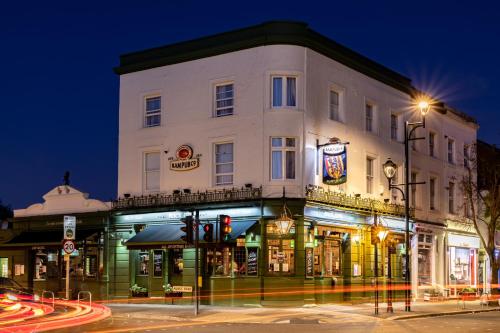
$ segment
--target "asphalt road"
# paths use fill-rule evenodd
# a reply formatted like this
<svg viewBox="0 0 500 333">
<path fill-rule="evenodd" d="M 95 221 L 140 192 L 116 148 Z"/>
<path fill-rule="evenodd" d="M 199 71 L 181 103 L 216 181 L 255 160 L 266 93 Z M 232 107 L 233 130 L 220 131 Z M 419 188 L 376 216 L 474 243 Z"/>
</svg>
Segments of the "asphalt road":
<svg viewBox="0 0 500 333">
<path fill-rule="evenodd" d="M 397 332 L 423 332 L 427 333 L 464 332 L 500 332 L 500 315 L 498 311 L 473 314 L 452 315 L 403 320 L 394 320 L 380 319 L 367 316 L 345 315 L 310 314 L 304 315 L 299 312 L 292 314 L 275 309 L 270 309 L 266 314 L 253 316 L 234 314 L 225 317 L 219 313 L 209 314 L 195 320 L 189 318 L 181 320 L 175 317 L 161 316 L 146 316 L 147 312 L 141 315 L 136 312 L 116 311 L 113 317 L 102 322 L 70 329 L 56 331 L 63 333 L 92 332 L 110 333 L 131 332 L 176 332 L 191 333 L 205 332 L 221 333 L 225 332 L 232 333 L 252 333 L 259 332 L 272 333 L 277 332 L 296 333 L 312 332 L 316 333 L 325 332 L 382 332 L 386 333 Z"/>
</svg>

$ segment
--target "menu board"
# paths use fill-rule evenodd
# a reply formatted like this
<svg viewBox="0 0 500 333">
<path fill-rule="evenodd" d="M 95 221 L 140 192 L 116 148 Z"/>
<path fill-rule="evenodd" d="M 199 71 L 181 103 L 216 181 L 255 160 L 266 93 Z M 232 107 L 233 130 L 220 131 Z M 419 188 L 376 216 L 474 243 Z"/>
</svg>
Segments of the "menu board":
<svg viewBox="0 0 500 333">
<path fill-rule="evenodd" d="M 254 276 L 258 275 L 258 248 L 254 247 L 252 248 L 247 248 L 247 275 Z"/>
<path fill-rule="evenodd" d="M 154 267 L 153 276 L 156 277 L 162 277 L 163 273 L 163 252 L 161 251 L 154 251 Z"/>
<path fill-rule="evenodd" d="M 306 248 L 306 276 L 308 277 L 312 277 L 313 275 L 314 261 L 313 248 Z"/>
</svg>

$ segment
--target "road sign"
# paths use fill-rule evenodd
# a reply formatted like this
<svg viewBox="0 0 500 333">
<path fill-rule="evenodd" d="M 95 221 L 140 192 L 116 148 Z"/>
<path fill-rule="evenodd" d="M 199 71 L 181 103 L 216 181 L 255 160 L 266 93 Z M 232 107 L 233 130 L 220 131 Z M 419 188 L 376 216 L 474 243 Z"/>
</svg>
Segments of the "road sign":
<svg viewBox="0 0 500 333">
<path fill-rule="evenodd" d="M 64 216 L 64 237 L 62 237 L 66 240 L 73 240 L 75 239 L 76 229 L 76 217 L 74 216 Z"/>
<path fill-rule="evenodd" d="M 188 293 L 192 292 L 192 286 L 173 286 L 172 288 L 173 292 L 190 292 Z"/>
<path fill-rule="evenodd" d="M 63 248 L 64 252 L 68 254 L 68 255 L 72 253 L 75 249 L 75 243 L 71 240 L 65 240 L 63 243 Z"/>
</svg>

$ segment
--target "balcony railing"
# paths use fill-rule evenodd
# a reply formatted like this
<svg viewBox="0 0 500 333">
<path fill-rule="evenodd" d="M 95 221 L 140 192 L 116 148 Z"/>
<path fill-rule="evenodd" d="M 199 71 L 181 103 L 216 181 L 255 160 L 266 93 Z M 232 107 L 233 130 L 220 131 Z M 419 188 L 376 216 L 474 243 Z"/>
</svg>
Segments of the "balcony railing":
<svg viewBox="0 0 500 333">
<path fill-rule="evenodd" d="M 162 193 L 142 196 L 121 197 L 112 202 L 112 208 L 118 210 L 122 209 L 154 207 L 177 206 L 191 204 L 204 204 L 226 202 L 230 202 L 243 201 L 253 199 L 258 199 L 262 198 L 262 187 L 254 188 L 252 187 L 238 188 L 216 190 L 211 190 L 202 192 L 188 193 L 177 191 L 171 194 L 166 194 Z"/>
<path fill-rule="evenodd" d="M 404 206 L 381 201 L 369 198 L 361 198 L 361 196 L 349 195 L 340 192 L 326 191 L 321 187 L 311 185 L 306 186 L 306 199 L 309 201 L 326 204 L 330 204 L 339 207 L 347 208 L 367 212 L 375 212 L 379 214 L 396 216 L 400 217 L 405 215 Z M 410 217 L 414 217 L 414 209 L 410 209 Z"/>
</svg>

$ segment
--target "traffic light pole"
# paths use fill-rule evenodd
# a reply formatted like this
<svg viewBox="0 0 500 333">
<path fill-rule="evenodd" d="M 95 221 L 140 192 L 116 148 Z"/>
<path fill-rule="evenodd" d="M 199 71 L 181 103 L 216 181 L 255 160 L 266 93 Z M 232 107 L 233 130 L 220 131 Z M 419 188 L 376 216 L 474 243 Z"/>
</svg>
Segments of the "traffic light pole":
<svg viewBox="0 0 500 333">
<path fill-rule="evenodd" d="M 195 265 L 194 269 L 195 277 L 194 294 L 195 298 L 195 304 L 194 315 L 197 316 L 199 312 L 199 287 L 198 283 L 199 269 L 199 210 L 195 210 L 195 218 L 194 222 L 195 228 L 195 243 L 194 241 L 195 249 Z"/>
</svg>

